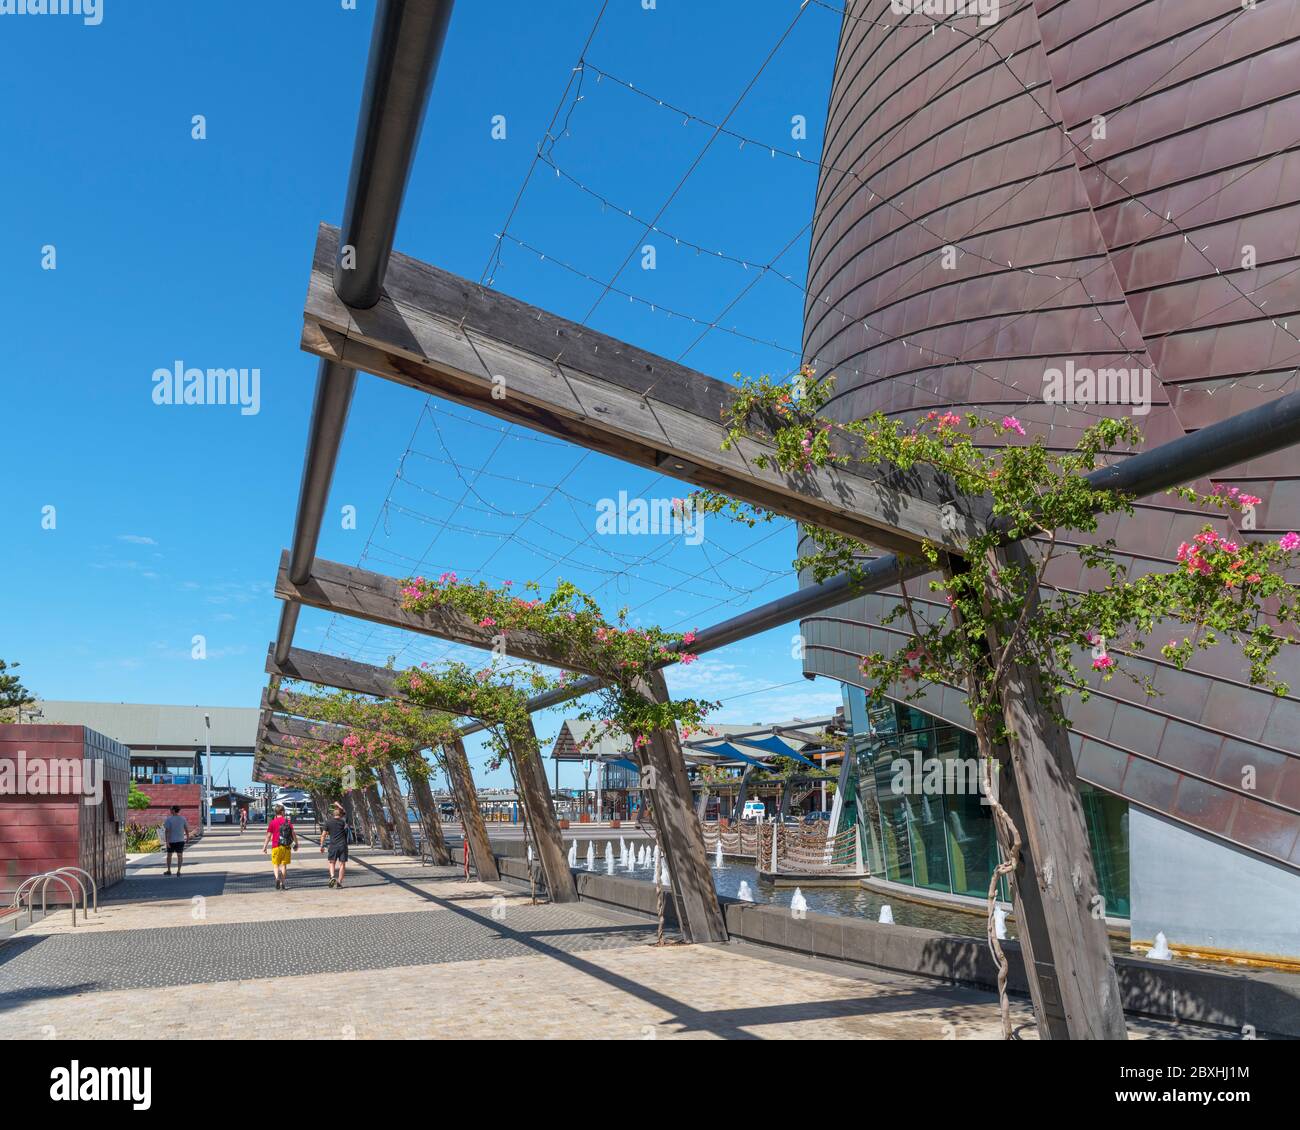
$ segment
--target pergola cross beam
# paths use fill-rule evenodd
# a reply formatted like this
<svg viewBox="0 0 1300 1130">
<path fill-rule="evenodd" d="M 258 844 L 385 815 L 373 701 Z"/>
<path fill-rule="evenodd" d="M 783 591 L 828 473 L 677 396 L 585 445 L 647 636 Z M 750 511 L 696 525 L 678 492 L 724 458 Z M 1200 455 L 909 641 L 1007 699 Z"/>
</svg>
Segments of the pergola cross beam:
<svg viewBox="0 0 1300 1130">
<path fill-rule="evenodd" d="M 339 230 L 320 225 L 304 316 L 303 349 L 332 362 L 362 370 L 699 486 L 716 490 L 787 517 L 829 528 L 886 550 L 916 555 L 925 540 L 955 553 L 991 519 L 989 501 L 963 495 L 948 478 L 927 465 L 906 470 L 855 460 L 852 469 L 811 467 L 796 475 L 760 461 L 775 454 L 772 446 L 744 438 L 724 451 L 727 430 L 721 417 L 736 395 L 735 386 L 404 255 L 392 254 L 379 303 L 363 311 L 344 304 L 333 287 Z"/>
</svg>

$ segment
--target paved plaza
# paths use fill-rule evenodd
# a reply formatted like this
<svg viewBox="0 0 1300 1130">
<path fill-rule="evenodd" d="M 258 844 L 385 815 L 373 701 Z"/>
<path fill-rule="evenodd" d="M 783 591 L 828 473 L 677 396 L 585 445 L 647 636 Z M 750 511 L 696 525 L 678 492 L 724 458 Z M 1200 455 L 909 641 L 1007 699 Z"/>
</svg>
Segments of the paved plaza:
<svg viewBox="0 0 1300 1130">
<path fill-rule="evenodd" d="M 460 873 L 365 847 L 356 848 L 345 890 L 328 890 L 325 862 L 314 848 L 298 853 L 287 892 L 275 892 L 260 833 L 217 830 L 189 850 L 183 878 L 165 878 L 159 856 L 134 864 L 125 882 L 107 892 L 98 915 L 72 926 L 64 910 L 0 943 L 0 1034 L 7 1038 L 244 1037 L 278 1033 L 290 1017 L 304 1038 L 858 1038 L 985 1039 L 1000 1034 L 992 995 L 740 945 L 655 947 L 653 923 L 590 906 L 535 906 L 520 888 L 465 882 Z M 1026 1002 L 1016 1002 L 1017 1022 L 1032 1039 L 1032 1018 Z M 1133 1035 L 1162 1033 L 1162 1026 L 1147 1025 Z"/>
</svg>

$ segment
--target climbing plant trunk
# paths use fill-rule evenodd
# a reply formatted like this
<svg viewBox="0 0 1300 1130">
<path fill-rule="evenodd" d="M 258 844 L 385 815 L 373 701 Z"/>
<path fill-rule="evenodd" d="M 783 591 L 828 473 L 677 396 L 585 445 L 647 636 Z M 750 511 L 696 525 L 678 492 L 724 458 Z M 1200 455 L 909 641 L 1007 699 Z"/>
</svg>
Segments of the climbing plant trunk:
<svg viewBox="0 0 1300 1130">
<path fill-rule="evenodd" d="M 500 876 L 479 804 L 471 770 L 463 743 L 458 740 L 443 746 L 444 759 L 461 822 L 464 838 L 469 846 L 471 858 L 478 877 L 483 882 L 497 882 Z"/>
<path fill-rule="evenodd" d="M 407 805 L 399 783 L 395 767 L 390 763 L 385 763 L 378 769 L 396 835 L 396 843 L 403 854 L 414 856 L 417 852 L 415 838 L 410 825 Z"/>
<path fill-rule="evenodd" d="M 687 941 L 698 943 L 727 941 L 725 921 L 716 893 L 699 822 L 696 817 L 684 758 L 676 729 L 668 729 L 646 735 L 648 741 L 640 752 L 642 787 L 652 798 L 652 814 L 661 850 L 668 866 L 681 931 Z M 662 673 L 653 670 L 644 677 L 636 689 L 654 702 L 667 702 L 669 697 Z"/>
<path fill-rule="evenodd" d="M 371 817 L 375 827 L 375 833 L 381 847 L 387 850 L 392 850 L 392 838 L 385 819 L 383 801 L 377 786 L 371 785 L 365 790 L 365 796 L 369 806 Z"/>
<path fill-rule="evenodd" d="M 525 722 L 507 728 L 507 741 L 515 778 L 525 815 L 551 899 L 557 903 L 578 901 L 578 895 L 575 881 L 564 850 L 562 834 L 555 813 L 535 729 L 530 716 Z"/>
<path fill-rule="evenodd" d="M 1008 663 L 998 689 L 1008 740 L 1009 772 L 1001 773 L 997 798 L 1024 838 L 1012 885 L 1019 940 L 1041 1039 L 1126 1039 L 1126 1030 L 1118 981 L 1104 921 L 1105 907 L 1098 886 L 1068 733 L 1058 720 L 1060 705 L 1033 665 Z M 994 552 L 996 567 L 1028 576 L 1034 565 L 1026 548 L 1017 542 Z M 1028 620 L 1038 603 L 1037 586 L 1030 584 L 1026 598 Z M 999 639 L 994 633 L 989 643 L 995 650 Z"/>
<path fill-rule="evenodd" d="M 427 777 L 414 774 L 410 774 L 411 794 L 424 831 L 425 841 L 434 864 L 447 865 L 452 862 L 450 852 L 447 846 L 438 808 Z"/>
</svg>

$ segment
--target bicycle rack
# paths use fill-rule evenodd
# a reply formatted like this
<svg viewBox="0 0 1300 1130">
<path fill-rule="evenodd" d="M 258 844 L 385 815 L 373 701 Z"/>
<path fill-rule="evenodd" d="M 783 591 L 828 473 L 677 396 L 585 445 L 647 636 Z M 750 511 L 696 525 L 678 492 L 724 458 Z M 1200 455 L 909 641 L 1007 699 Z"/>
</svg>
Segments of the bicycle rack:
<svg viewBox="0 0 1300 1130">
<path fill-rule="evenodd" d="M 42 893 L 52 878 L 69 879 L 76 883 L 81 895 L 83 914 L 83 919 L 89 920 L 89 903 L 86 884 L 73 872 L 79 872 L 83 869 L 71 866 L 64 866 L 47 873 L 46 883 L 42 885 Z"/>
<path fill-rule="evenodd" d="M 10 905 L 21 915 L 22 895 L 24 890 L 30 886 L 34 891 L 34 884 L 48 873 L 40 873 L 23 880 L 15 890 Z M 29 892 L 28 898 L 29 918 L 29 925 L 34 924 L 34 896 Z"/>
<path fill-rule="evenodd" d="M 79 876 L 84 875 L 93 893 L 93 903 L 94 913 L 98 913 L 97 885 L 91 875 L 83 869 L 73 866 L 67 866 L 28 877 L 14 890 L 10 906 L 21 915 L 23 896 L 26 892 L 29 915 L 29 926 L 34 924 L 34 900 L 38 882 L 42 899 L 42 914 L 44 918 L 48 913 L 47 892 L 49 881 L 56 880 L 61 883 L 69 895 L 73 926 L 76 927 L 76 892 L 80 892 L 84 919 L 89 919 L 91 904 L 86 885 Z M 76 883 L 76 891 L 72 888 L 72 883 Z"/>
<path fill-rule="evenodd" d="M 98 902 L 97 883 L 89 872 L 79 867 L 69 865 L 55 869 L 56 872 L 74 872 L 84 877 L 89 882 L 92 894 L 92 904 L 94 913 L 98 915 Z M 85 892 L 85 884 L 78 884 L 82 886 L 83 896 L 83 914 L 87 914 Z"/>
<path fill-rule="evenodd" d="M 72 926 L 76 926 L 76 897 L 68 878 L 54 870 L 26 878 L 15 891 L 11 905 L 20 913 L 22 895 L 25 889 L 28 895 L 29 925 L 34 924 L 34 896 L 37 882 L 41 883 L 42 905 L 43 919 L 47 914 L 47 889 L 49 881 L 56 879 L 63 884 L 69 895 L 72 915 Z M 85 902 L 85 889 L 75 875 L 73 878 L 82 894 L 84 910 Z"/>
</svg>

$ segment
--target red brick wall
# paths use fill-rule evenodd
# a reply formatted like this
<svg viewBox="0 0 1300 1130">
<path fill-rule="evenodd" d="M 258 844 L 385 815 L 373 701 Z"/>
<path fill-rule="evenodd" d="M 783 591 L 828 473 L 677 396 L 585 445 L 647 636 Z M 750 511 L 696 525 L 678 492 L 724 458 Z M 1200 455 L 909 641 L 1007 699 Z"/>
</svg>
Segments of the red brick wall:
<svg viewBox="0 0 1300 1130">
<path fill-rule="evenodd" d="M 201 786 L 197 784 L 180 785 L 174 784 L 154 784 L 147 782 L 137 782 L 137 788 L 151 799 L 150 808 L 129 810 L 127 817 L 129 823 L 150 827 L 160 826 L 169 814 L 172 805 L 180 805 L 182 816 L 187 820 L 192 834 L 197 834 L 201 829 Z"/>
</svg>

